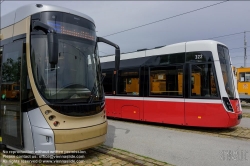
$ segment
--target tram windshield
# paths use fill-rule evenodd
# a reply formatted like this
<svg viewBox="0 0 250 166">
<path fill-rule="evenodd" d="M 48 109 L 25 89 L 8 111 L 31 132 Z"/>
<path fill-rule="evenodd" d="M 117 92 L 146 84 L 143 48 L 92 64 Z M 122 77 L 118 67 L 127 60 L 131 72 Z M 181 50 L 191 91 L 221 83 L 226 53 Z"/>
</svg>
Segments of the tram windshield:
<svg viewBox="0 0 250 166">
<path fill-rule="evenodd" d="M 224 47 L 226 46 L 219 45 L 217 46 L 219 58 L 222 72 L 225 88 L 229 98 L 235 98 L 235 88 L 233 83 L 234 77 L 233 79 L 233 74 L 232 69 L 230 64 L 230 60 L 228 48 Z"/>
<path fill-rule="evenodd" d="M 74 22 L 65 22 L 68 20 L 69 14 L 65 14 L 53 12 L 48 12 L 41 19 L 57 31 L 58 41 L 58 62 L 54 67 L 48 62 L 47 39 L 47 35 L 31 35 L 31 55 L 33 74 L 38 89 L 42 96 L 50 102 L 55 103 L 87 102 L 91 95 L 91 91 L 95 93 L 94 101 L 99 101 L 103 99 L 103 92 L 101 84 L 101 73 L 99 61 L 98 49 L 96 43 L 95 27 L 90 21 L 84 20 L 81 25 L 81 18 L 77 18 Z M 54 20 L 50 19 L 54 18 Z"/>
</svg>

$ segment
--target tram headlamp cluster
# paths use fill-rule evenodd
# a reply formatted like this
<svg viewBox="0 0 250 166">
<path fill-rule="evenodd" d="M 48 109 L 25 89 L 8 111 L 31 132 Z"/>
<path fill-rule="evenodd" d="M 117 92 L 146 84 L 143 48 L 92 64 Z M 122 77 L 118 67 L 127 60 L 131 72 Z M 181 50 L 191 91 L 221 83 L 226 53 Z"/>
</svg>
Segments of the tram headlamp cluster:
<svg viewBox="0 0 250 166">
<path fill-rule="evenodd" d="M 51 121 L 55 120 L 56 116 L 52 115 L 51 115 L 47 118 Z M 56 128 L 60 123 L 58 121 L 54 121 L 53 124 Z M 51 113 L 53 111 L 47 110 L 45 112 L 46 116 L 47 115 Z M 65 121 L 64 120 L 64 122 L 65 122 Z"/>
<path fill-rule="evenodd" d="M 224 104 L 228 111 L 233 112 L 234 112 L 233 108 L 228 98 L 226 97 L 221 98 L 223 99 Z"/>
</svg>

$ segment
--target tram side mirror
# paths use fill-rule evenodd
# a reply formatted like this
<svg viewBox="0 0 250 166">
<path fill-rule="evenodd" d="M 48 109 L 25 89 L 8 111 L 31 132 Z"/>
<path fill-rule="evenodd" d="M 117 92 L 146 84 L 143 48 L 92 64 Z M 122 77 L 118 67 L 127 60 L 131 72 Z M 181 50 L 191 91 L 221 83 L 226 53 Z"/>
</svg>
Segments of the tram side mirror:
<svg viewBox="0 0 250 166">
<path fill-rule="evenodd" d="M 120 62 L 120 49 L 116 49 L 115 52 L 115 70 L 118 71 L 119 70 Z"/>
<path fill-rule="evenodd" d="M 116 77 L 114 78 L 116 79 L 113 79 L 115 83 L 113 84 L 115 84 L 115 88 L 114 89 L 112 88 L 114 90 L 113 93 L 114 95 L 116 92 L 117 86 L 118 86 L 117 84 L 118 74 L 120 63 L 120 49 L 118 45 L 108 40 L 101 37 L 97 37 L 97 42 L 102 42 L 110 45 L 116 48 L 115 53 L 115 68 L 114 73 Z"/>
<path fill-rule="evenodd" d="M 32 24 L 33 29 L 40 30 L 47 34 L 48 51 L 49 61 L 50 65 L 51 63 L 51 68 L 54 68 L 55 64 L 59 63 L 58 62 L 58 39 L 56 31 L 54 28 L 40 21 L 35 20 Z"/>
<path fill-rule="evenodd" d="M 48 33 L 47 35 L 48 49 L 49 63 L 54 66 L 54 65 L 58 63 L 58 38 L 56 33 Z"/>
<path fill-rule="evenodd" d="M 115 71 L 118 71 L 119 70 L 120 62 L 120 50 L 119 46 L 112 42 L 108 40 L 101 37 L 97 37 L 97 42 L 102 42 L 112 46 L 116 48 L 115 53 Z"/>
</svg>

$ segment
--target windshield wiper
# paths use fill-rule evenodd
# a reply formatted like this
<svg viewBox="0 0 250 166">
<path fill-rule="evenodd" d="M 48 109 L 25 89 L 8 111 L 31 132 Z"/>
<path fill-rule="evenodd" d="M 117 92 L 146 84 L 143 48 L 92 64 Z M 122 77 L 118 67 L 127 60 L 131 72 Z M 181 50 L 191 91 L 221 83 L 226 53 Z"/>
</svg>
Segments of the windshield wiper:
<svg viewBox="0 0 250 166">
<path fill-rule="evenodd" d="M 98 88 L 100 85 L 100 83 L 101 85 L 105 77 L 103 74 L 101 80 L 99 83 L 99 84 L 96 85 L 92 88 L 91 93 L 89 98 L 88 103 L 92 103 L 94 98 L 96 95 Z"/>
</svg>

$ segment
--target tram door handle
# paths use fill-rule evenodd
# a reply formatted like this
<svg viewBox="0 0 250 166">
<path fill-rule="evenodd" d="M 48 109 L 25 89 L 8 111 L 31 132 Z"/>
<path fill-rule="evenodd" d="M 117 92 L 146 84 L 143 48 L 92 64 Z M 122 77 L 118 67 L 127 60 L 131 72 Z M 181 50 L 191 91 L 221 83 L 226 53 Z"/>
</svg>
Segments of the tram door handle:
<svg viewBox="0 0 250 166">
<path fill-rule="evenodd" d="M 6 106 L 4 106 L 4 116 L 6 111 Z"/>
</svg>

